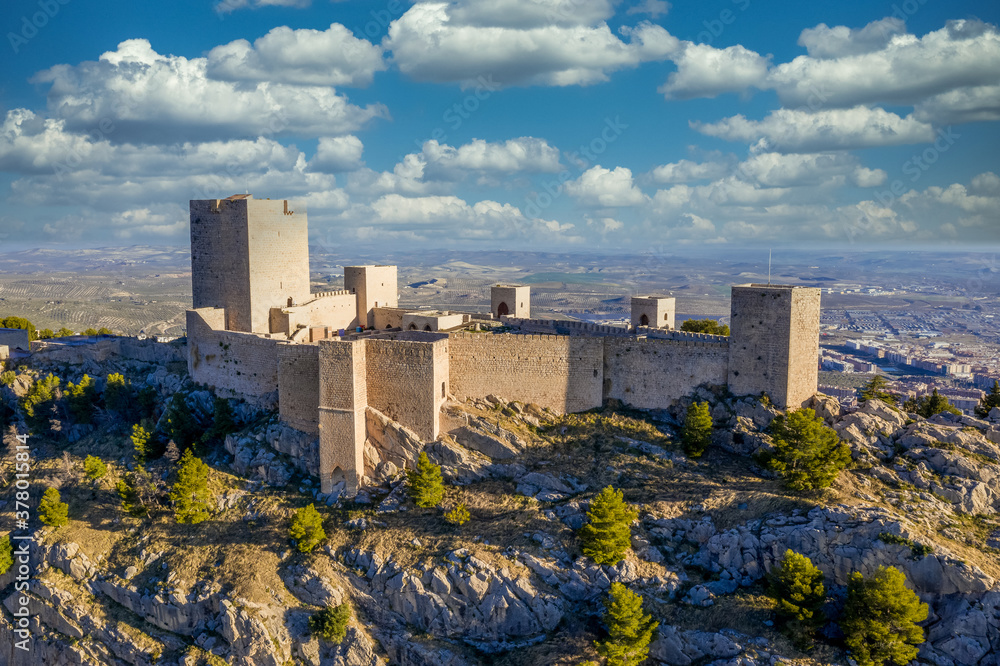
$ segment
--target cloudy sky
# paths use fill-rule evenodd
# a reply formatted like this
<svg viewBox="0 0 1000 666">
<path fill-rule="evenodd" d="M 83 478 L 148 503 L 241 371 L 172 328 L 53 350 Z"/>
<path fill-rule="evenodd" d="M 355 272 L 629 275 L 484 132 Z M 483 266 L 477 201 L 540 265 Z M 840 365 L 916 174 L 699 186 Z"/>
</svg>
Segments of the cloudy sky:
<svg viewBox="0 0 1000 666">
<path fill-rule="evenodd" d="M 809 245 L 980 247 L 1000 242 L 1000 3 L 931 0 L 779 2 L 760 0 L 466 0 L 414 2 L 402 0 L 177 0 L 169 3 L 69 0 L 12 0 L 0 9 L 4 38 L 0 90 L 0 245 L 187 243 L 187 201 L 249 191 L 258 197 L 291 198 L 307 206 L 313 235 L 327 242 L 419 250 L 423 247 L 590 249 L 596 247 L 642 250 L 652 244 L 717 244 L 722 247 L 800 243 Z"/>
</svg>

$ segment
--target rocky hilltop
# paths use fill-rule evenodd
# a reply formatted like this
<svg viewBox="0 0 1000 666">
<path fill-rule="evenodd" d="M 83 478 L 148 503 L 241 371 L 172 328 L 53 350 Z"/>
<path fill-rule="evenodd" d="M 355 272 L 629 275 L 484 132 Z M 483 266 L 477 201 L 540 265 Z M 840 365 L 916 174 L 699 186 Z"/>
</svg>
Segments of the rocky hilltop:
<svg viewBox="0 0 1000 666">
<path fill-rule="evenodd" d="M 226 402 L 231 428 L 218 433 L 220 402 L 207 390 L 192 384 L 181 366 L 120 359 L 48 359 L 35 357 L 0 388 L 4 431 L 2 534 L 13 530 L 14 437 L 31 429 L 32 498 L 55 486 L 69 505 L 69 524 L 56 528 L 38 526 L 27 592 L 15 591 L 15 569 L 1 577 L 0 664 L 97 664 L 373 665 L 576 664 L 597 658 L 593 643 L 601 637 L 602 601 L 615 581 L 639 593 L 659 625 L 647 664 L 753 666 L 781 664 L 849 664 L 835 621 L 823 628 L 818 646 L 804 653 L 774 626 L 773 603 L 765 594 L 767 574 L 788 548 L 807 555 L 826 577 L 829 618 L 839 617 L 849 574 L 894 565 L 931 609 L 917 663 L 938 666 L 985 666 L 1000 661 L 1000 413 L 989 421 L 943 414 L 924 420 L 872 399 L 856 412 L 842 414 L 837 402 L 819 395 L 811 405 L 850 446 L 853 462 L 826 491 L 792 492 L 756 461 L 772 447 L 769 425 L 779 412 L 766 404 L 703 389 L 666 411 L 641 413 L 616 410 L 565 416 L 498 399 L 447 405 L 445 436 L 427 443 L 387 417 L 369 408 L 365 467 L 372 484 L 354 499 L 318 492 L 316 440 L 236 401 Z M 146 423 L 164 441 L 172 426 L 168 404 L 180 405 L 205 436 L 195 449 L 210 466 L 211 519 L 197 525 L 176 524 L 166 495 L 177 474 L 169 446 L 137 464 L 127 423 L 104 402 L 108 374 L 122 373 L 133 389 L 157 396 Z M 582 555 L 577 534 L 593 496 L 610 484 L 640 511 L 626 560 L 600 567 Z M 85 374 L 97 378 L 92 423 L 79 422 L 55 394 L 48 420 L 26 419 L 22 399 L 49 372 L 77 385 Z M 448 485 L 443 507 L 465 503 L 472 518 L 460 527 L 444 522 L 441 508 L 417 509 L 408 497 L 404 469 L 413 467 L 421 450 L 441 468 Z M 708 400 L 715 429 L 711 448 L 699 459 L 685 457 L 678 443 L 679 425 L 692 400 Z M 319 507 L 327 537 L 312 553 L 300 553 L 288 536 L 294 511 L 309 504 Z M 347 602 L 354 612 L 339 645 L 311 634 L 308 620 L 318 610 Z M 125 511 L 116 481 L 134 477 L 138 467 L 148 472 L 147 516 Z M 31 652 L 15 649 L 18 596 L 30 598 Z M 93 482 L 81 470 L 87 455 L 101 457 L 109 471 Z"/>
</svg>

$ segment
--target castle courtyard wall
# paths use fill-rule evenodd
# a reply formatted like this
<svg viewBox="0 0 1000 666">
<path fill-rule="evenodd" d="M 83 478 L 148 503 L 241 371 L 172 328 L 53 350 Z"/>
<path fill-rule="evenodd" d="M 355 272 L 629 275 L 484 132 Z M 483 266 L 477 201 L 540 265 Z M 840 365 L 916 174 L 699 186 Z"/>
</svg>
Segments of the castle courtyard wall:
<svg viewBox="0 0 1000 666">
<path fill-rule="evenodd" d="M 319 342 L 320 405 L 319 409 L 320 431 L 320 472 L 321 492 L 330 493 L 335 482 L 345 480 L 347 494 L 355 495 L 364 479 L 364 444 L 366 437 L 366 409 L 368 403 L 366 361 L 367 344 L 364 340 L 324 340 Z"/>
<path fill-rule="evenodd" d="M 414 431 L 424 441 L 433 441 L 439 434 L 440 410 L 448 391 L 448 338 L 432 341 L 419 341 L 370 338 L 366 340 L 368 404 L 392 419 Z"/>
<path fill-rule="evenodd" d="M 219 307 L 187 311 L 186 324 L 188 339 L 188 371 L 193 381 L 210 386 L 223 396 L 243 398 L 255 405 L 267 408 L 276 408 L 278 400 L 278 340 L 261 337 L 253 334 L 213 329 L 224 322 L 225 314 Z"/>
<path fill-rule="evenodd" d="M 583 411 L 602 406 L 603 342 L 601 338 L 537 335 L 455 333 L 450 336 L 449 347 L 451 393 L 460 401 L 495 394 L 508 400 L 534 403 L 560 413 Z"/>
<path fill-rule="evenodd" d="M 726 385 L 728 372 L 729 345 L 725 337 L 720 341 L 697 341 L 627 337 L 604 337 L 603 396 L 605 400 L 618 400 L 627 406 L 642 409 L 663 409 L 679 398 L 689 394 L 700 385 Z"/>
<path fill-rule="evenodd" d="M 319 433 L 320 380 L 319 375 L 319 346 L 314 344 L 283 344 L 278 347 L 278 360 L 279 414 L 281 419 L 290 426 L 304 432 L 314 435 Z"/>
</svg>

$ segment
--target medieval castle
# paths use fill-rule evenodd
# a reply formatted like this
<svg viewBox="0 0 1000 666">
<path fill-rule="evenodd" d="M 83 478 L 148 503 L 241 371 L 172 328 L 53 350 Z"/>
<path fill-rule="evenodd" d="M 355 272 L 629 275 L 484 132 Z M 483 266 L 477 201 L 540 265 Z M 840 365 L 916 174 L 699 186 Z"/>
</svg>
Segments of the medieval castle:
<svg viewBox="0 0 1000 666">
<path fill-rule="evenodd" d="M 817 390 L 820 289 L 764 284 L 732 286 L 730 337 L 674 331 L 674 298 L 652 296 L 632 299 L 632 328 L 530 318 L 530 287 L 513 285 L 493 286 L 490 314 L 398 309 L 397 267 L 377 265 L 345 267 L 343 291 L 310 293 L 306 214 L 289 209 L 287 200 L 256 200 L 250 195 L 190 202 L 193 308 L 187 312 L 188 368 L 195 381 L 263 406 L 277 406 L 281 419 L 291 427 L 318 436 L 321 488 L 326 493 L 341 479 L 351 494 L 364 482 L 367 409 L 376 409 L 430 442 L 439 437 L 442 405 L 450 398 L 461 401 L 491 395 L 539 405 L 561 413 L 588 410 L 611 400 L 639 409 L 661 409 L 702 385 L 726 385 L 734 395 L 767 394 L 778 407 L 801 407 Z"/>
</svg>

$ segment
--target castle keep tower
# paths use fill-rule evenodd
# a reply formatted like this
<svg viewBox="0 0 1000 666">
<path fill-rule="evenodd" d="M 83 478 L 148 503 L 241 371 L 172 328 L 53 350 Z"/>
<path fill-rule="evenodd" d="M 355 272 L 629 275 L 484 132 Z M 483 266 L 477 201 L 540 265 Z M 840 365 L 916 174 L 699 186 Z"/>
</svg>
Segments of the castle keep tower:
<svg viewBox="0 0 1000 666">
<path fill-rule="evenodd" d="M 820 302 L 820 289 L 779 285 L 747 284 L 732 287 L 730 353 L 728 375 L 729 389 L 737 395 L 766 393 L 777 406 L 784 408 L 799 408 L 817 391 Z"/>
<path fill-rule="evenodd" d="M 193 309 L 212 307 L 225 308 L 225 328 L 230 331 L 268 333 L 270 308 L 306 302 L 310 299 L 310 288 L 306 213 L 292 211 L 287 200 L 256 200 L 250 195 L 235 195 L 224 199 L 190 200 Z"/>
<path fill-rule="evenodd" d="M 491 288 L 491 311 L 494 318 L 499 319 L 503 316 L 507 315 L 520 318 L 530 318 L 530 286 L 522 285 L 496 285 Z"/>
<path fill-rule="evenodd" d="M 647 326 L 654 328 L 669 329 L 675 329 L 675 298 L 660 296 L 648 296 L 644 297 L 631 297 L 631 323 L 632 327 Z"/>
<path fill-rule="evenodd" d="M 370 328 L 374 326 L 374 317 L 373 308 L 378 307 L 397 308 L 398 301 L 397 267 L 389 265 L 365 265 L 344 267 L 344 281 L 345 289 L 354 291 L 356 295 L 357 309 L 357 325 Z"/>
</svg>

